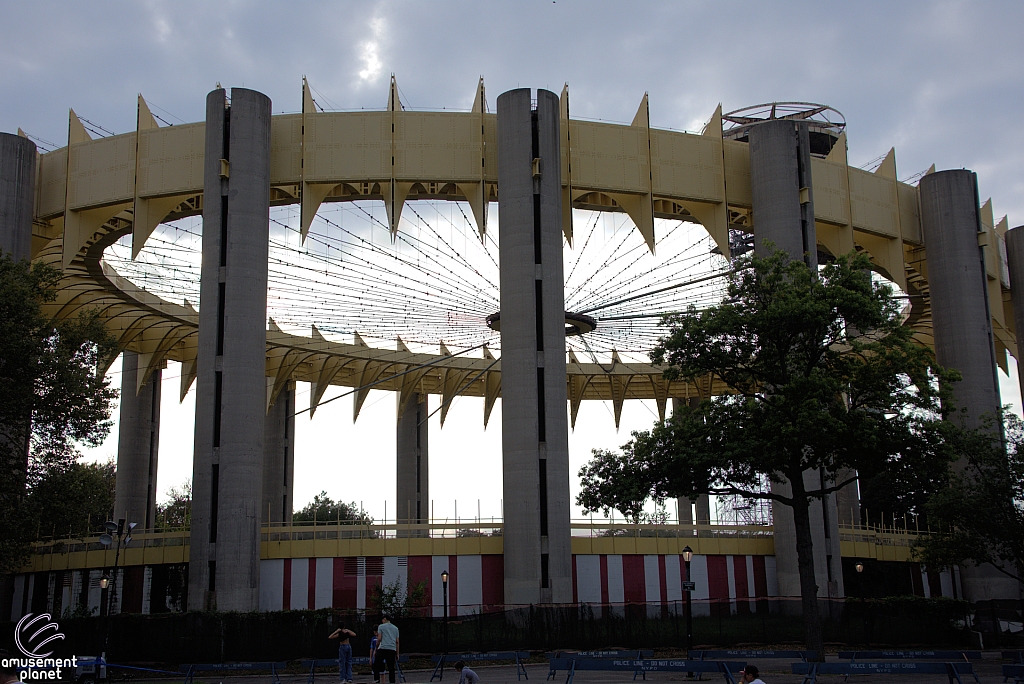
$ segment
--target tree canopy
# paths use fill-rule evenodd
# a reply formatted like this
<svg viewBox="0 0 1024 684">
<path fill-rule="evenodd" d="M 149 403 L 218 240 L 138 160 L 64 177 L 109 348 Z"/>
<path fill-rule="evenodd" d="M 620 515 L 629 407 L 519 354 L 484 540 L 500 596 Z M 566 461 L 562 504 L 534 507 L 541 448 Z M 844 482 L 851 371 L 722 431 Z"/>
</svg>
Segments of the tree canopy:
<svg viewBox="0 0 1024 684">
<path fill-rule="evenodd" d="M 96 531 L 108 520 L 114 507 L 115 485 L 115 468 L 113 460 L 100 463 L 80 463 L 60 464 L 47 468 L 30 487 L 25 502 L 26 516 L 37 525 L 33 532 L 43 537 L 56 536 L 80 537 Z"/>
<path fill-rule="evenodd" d="M 736 261 L 723 302 L 703 310 L 691 309 L 665 318 L 668 333 L 651 353 L 652 362 L 665 365 L 665 378 L 693 382 L 712 380 L 727 392 L 695 406 L 681 406 L 668 421 L 634 434 L 614 465 L 604 454 L 582 470 L 583 489 L 578 502 L 589 509 L 633 499 L 644 489 L 657 500 L 703 494 L 738 495 L 793 508 L 808 649 L 822 651 L 809 512 L 811 502 L 831 494 L 852 481 L 851 471 L 870 476 L 883 473 L 908 479 L 913 469 L 928 461 L 947 464 L 953 456 L 947 448 L 940 410 L 957 375 L 936 366 L 930 350 L 914 342 L 911 329 L 903 326 L 902 305 L 888 285 L 873 285 L 866 256 L 844 255 L 816 272 L 778 252 L 764 259 L 751 254 Z M 618 488 L 609 477 L 626 470 L 632 475 Z M 821 473 L 810 480 L 803 478 L 806 471 Z"/>
<path fill-rule="evenodd" d="M 367 524 L 373 524 L 373 518 L 366 513 L 358 509 L 355 503 L 346 503 L 339 501 L 334 501 L 324 490 L 315 496 L 312 501 L 303 508 L 293 514 L 293 522 L 313 522 L 326 525 L 340 523 Z"/>
<path fill-rule="evenodd" d="M 925 506 L 928 517 L 930 533 L 922 536 L 919 545 L 920 556 L 927 566 L 934 568 L 951 567 L 969 561 L 979 565 L 987 563 L 1019 582 L 1024 582 L 1024 422 L 1014 414 L 1004 414 L 1005 444 L 998 439 L 999 432 L 988 426 L 960 433 L 956 448 L 962 459 L 953 470 L 945 486 L 935 492 Z"/>
<path fill-rule="evenodd" d="M 24 503 L 26 488 L 42 481 L 51 471 L 70 473 L 79 454 L 78 445 L 98 446 L 111 429 L 110 412 L 117 393 L 101 372 L 115 351 L 115 341 L 104 328 L 97 312 L 85 310 L 76 316 L 54 321 L 43 313 L 42 305 L 55 299 L 60 272 L 46 265 L 13 260 L 6 254 L 0 258 L 0 388 L 0 462 L 6 466 L 0 469 L 0 575 L 19 566 L 26 556 L 28 540 L 33 539 L 41 523 L 29 517 Z"/>
</svg>

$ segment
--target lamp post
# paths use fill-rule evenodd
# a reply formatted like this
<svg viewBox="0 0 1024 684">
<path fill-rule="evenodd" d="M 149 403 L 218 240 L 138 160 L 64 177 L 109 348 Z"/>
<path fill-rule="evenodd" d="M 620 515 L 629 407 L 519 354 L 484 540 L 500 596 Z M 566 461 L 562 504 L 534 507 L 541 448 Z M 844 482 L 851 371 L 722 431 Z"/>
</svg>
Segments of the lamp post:
<svg viewBox="0 0 1024 684">
<path fill-rule="evenodd" d="M 99 541 L 105 548 L 115 544 L 115 562 L 112 577 L 105 575 L 100 580 L 100 588 L 107 590 L 106 613 L 104 621 L 104 629 L 102 658 L 105 662 L 109 636 L 109 621 L 116 598 L 116 583 L 120 550 L 132 541 L 131 532 L 138 524 L 134 522 L 126 524 L 125 519 L 119 519 L 117 523 L 110 521 L 104 522 L 105 533 L 101 535 Z"/>
<path fill-rule="evenodd" d="M 443 629 L 444 655 L 448 655 L 448 584 L 449 574 L 447 570 L 441 572 L 441 578 L 443 590 L 443 620 L 444 618 Z"/>
<path fill-rule="evenodd" d="M 683 558 L 685 563 L 687 580 L 685 584 L 686 598 L 686 622 L 687 644 L 687 657 L 693 649 L 692 626 L 692 613 L 691 596 L 694 585 L 691 574 L 691 563 L 693 552 L 691 548 L 687 545 L 682 552 Z"/>
</svg>

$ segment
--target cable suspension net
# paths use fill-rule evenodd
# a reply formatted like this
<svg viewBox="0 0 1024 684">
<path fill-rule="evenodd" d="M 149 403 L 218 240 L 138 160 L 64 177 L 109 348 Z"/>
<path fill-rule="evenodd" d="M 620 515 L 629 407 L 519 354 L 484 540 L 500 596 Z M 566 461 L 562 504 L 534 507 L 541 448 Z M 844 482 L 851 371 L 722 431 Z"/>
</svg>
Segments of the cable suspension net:
<svg viewBox="0 0 1024 684">
<path fill-rule="evenodd" d="M 268 316 L 285 331 L 308 336 L 314 324 L 327 338 L 350 343 L 356 333 L 371 346 L 391 348 L 399 337 L 413 351 L 437 353 L 441 342 L 453 352 L 485 345 L 499 352 L 501 334 L 487 326 L 487 317 L 499 311 L 499 216 L 492 205 L 488 234 L 482 243 L 463 203 L 439 201 L 407 202 L 398 234 L 393 241 L 382 204 L 368 201 L 323 205 L 303 245 L 299 235 L 299 208 L 294 205 L 270 209 Z M 625 213 L 574 210 L 575 248 L 563 245 L 566 311 L 584 313 L 598 323 L 592 331 L 567 337 L 567 348 L 594 362 L 608 363 L 614 349 L 623 361 L 647 362 L 647 354 L 664 333 L 661 316 L 694 306 L 701 309 L 721 300 L 729 261 L 711 251 L 714 246 L 701 225 L 658 218 L 654 255 Z M 104 259 L 120 274 L 146 290 L 166 300 L 198 306 L 203 221 L 197 216 L 159 225 L 136 260 L 130 260 L 130 235 L 107 249 Z"/>
</svg>

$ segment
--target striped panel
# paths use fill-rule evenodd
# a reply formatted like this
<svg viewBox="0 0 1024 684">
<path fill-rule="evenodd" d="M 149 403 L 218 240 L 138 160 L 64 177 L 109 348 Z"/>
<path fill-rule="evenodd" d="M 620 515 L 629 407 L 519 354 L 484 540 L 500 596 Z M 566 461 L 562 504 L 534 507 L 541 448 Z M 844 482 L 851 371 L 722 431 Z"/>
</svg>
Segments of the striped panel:
<svg viewBox="0 0 1024 684">
<path fill-rule="evenodd" d="M 482 601 L 482 567 L 480 555 L 465 555 L 458 557 L 458 615 L 469 615 L 479 612 Z"/>
<path fill-rule="evenodd" d="M 503 610 L 504 596 L 503 556 L 495 554 L 481 556 L 481 595 L 485 611 Z"/>
</svg>

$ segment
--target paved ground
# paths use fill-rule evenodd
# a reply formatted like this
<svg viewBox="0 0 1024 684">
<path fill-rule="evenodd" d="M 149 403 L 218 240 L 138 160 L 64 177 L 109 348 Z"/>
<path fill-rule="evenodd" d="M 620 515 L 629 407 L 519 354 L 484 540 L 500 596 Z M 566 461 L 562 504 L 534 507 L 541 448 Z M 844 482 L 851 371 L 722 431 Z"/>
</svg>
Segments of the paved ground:
<svg viewBox="0 0 1024 684">
<path fill-rule="evenodd" d="M 791 674 L 790 660 L 760 660 L 749 662 L 758 666 L 765 684 L 801 684 L 803 676 Z M 850 684 L 914 684 L 949 683 L 944 675 L 927 676 L 872 675 L 850 677 Z M 482 666 L 473 668 L 481 676 L 481 684 L 524 684 L 517 681 L 515 667 L 510 665 Z M 1002 661 L 998 652 L 985 652 L 983 661 L 973 663 L 983 684 L 997 684 L 1003 681 L 1001 670 Z M 576 674 L 574 681 L 580 684 L 604 684 L 614 682 L 633 682 L 631 673 L 583 671 Z M 254 676 L 247 675 L 236 677 L 215 676 L 194 678 L 195 684 L 271 684 L 270 675 Z M 543 684 L 548 673 L 547 665 L 529 664 L 527 670 L 530 682 Z M 647 680 L 655 682 L 687 681 L 686 673 L 648 673 Z M 431 670 L 418 670 L 405 672 L 408 684 L 430 682 Z M 307 684 L 307 675 L 282 675 L 282 684 Z M 152 679 L 132 678 L 131 684 L 166 684 L 173 679 Z M 336 684 L 337 677 L 325 673 L 316 675 L 316 684 Z M 840 684 L 845 680 L 840 676 L 823 676 L 818 679 L 824 684 Z M 458 684 L 458 675 L 452 668 L 445 672 L 444 683 Z M 356 674 L 354 681 L 358 684 L 371 684 L 372 680 L 369 674 Z M 703 681 L 714 683 L 722 681 L 721 675 L 704 675 Z M 554 681 L 558 684 L 564 684 L 566 672 L 560 672 Z M 964 684 L 974 684 L 974 679 L 967 674 Z M 827 659 L 835 662 L 835 655 Z"/>
</svg>

